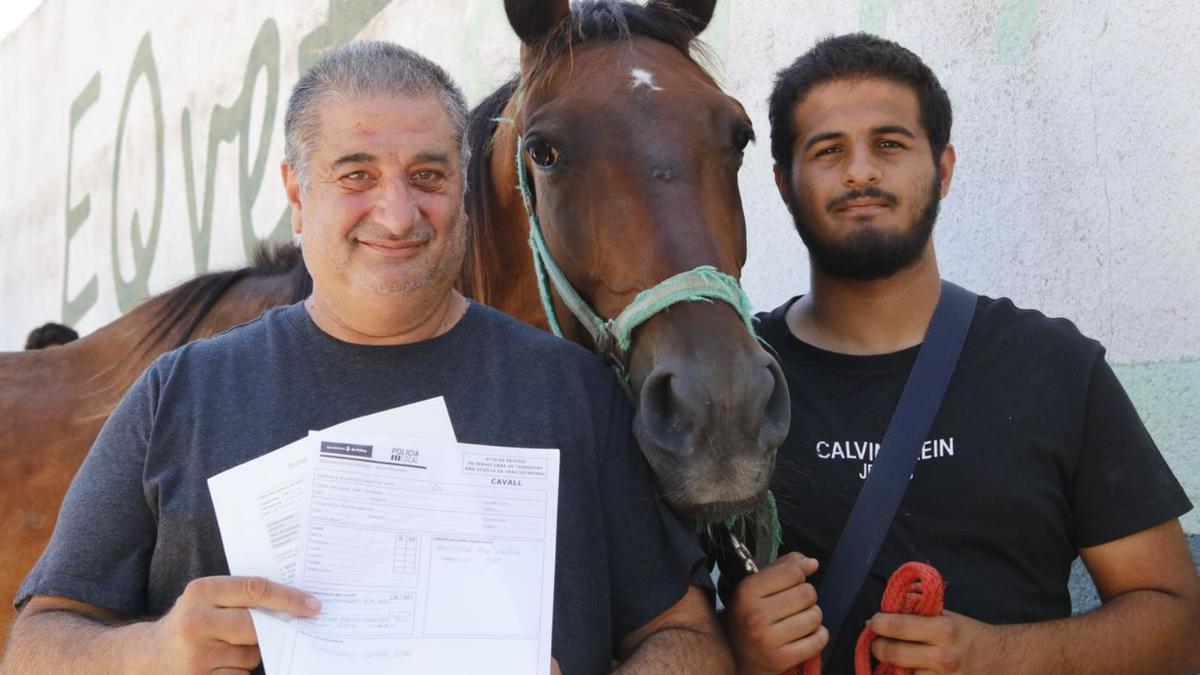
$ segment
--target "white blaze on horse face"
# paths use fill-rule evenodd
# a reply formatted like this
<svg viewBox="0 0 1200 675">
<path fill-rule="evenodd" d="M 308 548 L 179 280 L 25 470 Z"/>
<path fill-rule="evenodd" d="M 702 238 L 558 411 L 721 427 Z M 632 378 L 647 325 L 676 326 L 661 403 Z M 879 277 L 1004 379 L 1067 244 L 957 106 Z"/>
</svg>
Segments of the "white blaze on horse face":
<svg viewBox="0 0 1200 675">
<path fill-rule="evenodd" d="M 654 75 L 649 71 L 639 68 L 634 68 L 631 70 L 632 82 L 631 87 L 635 89 L 641 86 L 645 86 L 654 91 L 662 91 L 662 88 L 658 86 L 654 83 Z"/>
</svg>

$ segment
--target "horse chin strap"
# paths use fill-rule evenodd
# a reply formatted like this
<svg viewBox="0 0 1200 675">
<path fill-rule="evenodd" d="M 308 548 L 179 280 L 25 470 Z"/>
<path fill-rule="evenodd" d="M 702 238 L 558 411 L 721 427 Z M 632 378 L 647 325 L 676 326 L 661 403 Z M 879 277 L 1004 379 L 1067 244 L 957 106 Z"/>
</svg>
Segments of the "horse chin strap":
<svg viewBox="0 0 1200 675">
<path fill-rule="evenodd" d="M 550 294 L 551 285 L 569 310 L 580 322 L 592 338 L 599 353 L 613 362 L 627 387 L 629 358 L 634 330 L 653 316 L 679 302 L 720 300 L 730 305 L 742 320 L 750 334 L 754 335 L 750 303 L 738 281 L 733 277 L 710 266 L 702 266 L 673 276 L 638 294 L 629 305 L 615 317 L 605 320 L 579 295 L 556 262 L 547 245 L 534 207 L 528 172 L 522 159 L 523 137 L 517 136 L 515 159 L 520 188 L 529 223 L 529 239 L 541 300 L 551 328 L 555 335 L 562 337 L 563 332 L 556 316 Z"/>
</svg>

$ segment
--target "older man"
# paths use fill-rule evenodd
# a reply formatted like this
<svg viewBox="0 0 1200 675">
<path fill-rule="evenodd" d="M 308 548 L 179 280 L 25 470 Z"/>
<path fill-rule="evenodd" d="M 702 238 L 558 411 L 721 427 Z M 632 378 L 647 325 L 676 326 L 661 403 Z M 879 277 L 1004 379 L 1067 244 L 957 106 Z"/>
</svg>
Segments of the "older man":
<svg viewBox="0 0 1200 675">
<path fill-rule="evenodd" d="M 834 640 L 825 672 L 849 672 L 856 640 L 866 621 L 876 635 L 870 650 L 881 661 L 923 673 L 1194 673 L 1200 666 L 1200 586 L 1177 518 L 1191 507 L 1106 361 L 1100 344 L 1083 336 L 1070 322 L 1016 307 L 1009 299 L 979 298 L 956 368 L 882 548 Z M 792 397 L 792 425 L 772 480 L 789 555 L 737 587 L 728 616 L 743 673 L 776 673 L 818 652 L 829 638 L 830 619 L 813 602 L 825 599 L 831 556 L 868 475 L 890 419 L 942 294 L 932 234 L 940 200 L 948 193 L 955 165 L 949 96 L 916 54 L 888 40 L 860 33 L 825 39 L 779 74 L 770 104 L 771 140 L 777 186 L 811 258 L 811 291 L 760 317 L 759 332 L 780 357 Z M 946 616 L 931 617 L 878 613 L 886 579 L 909 560 L 931 562 L 944 576 Z M 1066 579 L 1075 555 L 1081 556 L 1105 601 L 1095 612 L 1072 618 Z"/>
<path fill-rule="evenodd" d="M 670 668 L 688 672 L 724 672 L 733 666 L 701 592 L 690 584 L 702 556 L 677 520 L 654 499 L 652 478 L 630 435 L 630 411 L 621 388 L 598 357 L 465 299 L 453 289 L 464 251 L 462 134 L 466 113 L 462 95 L 440 68 L 406 49 L 379 42 L 348 46 L 325 57 L 300 79 L 288 105 L 283 179 L 314 288 L 304 303 L 271 311 L 249 324 L 166 355 L 148 369 L 113 413 L 71 487 L 50 545 L 18 593 L 19 615 L 6 661 L 9 672 L 146 671 L 231 672 L 255 669 L 260 660 L 248 606 L 311 616 L 319 604 L 301 591 L 261 580 L 229 577 L 205 483 L 208 477 L 341 420 L 439 395 L 447 400 L 459 439 L 469 442 L 562 449 L 553 655 L 566 674 L 608 672 L 614 655 L 630 673 Z"/>
</svg>

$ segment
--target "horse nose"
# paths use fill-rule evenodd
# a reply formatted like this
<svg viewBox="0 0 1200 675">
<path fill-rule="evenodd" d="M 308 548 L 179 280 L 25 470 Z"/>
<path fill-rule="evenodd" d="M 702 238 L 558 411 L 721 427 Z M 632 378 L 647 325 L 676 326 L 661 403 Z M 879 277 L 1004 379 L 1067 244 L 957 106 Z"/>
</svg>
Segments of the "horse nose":
<svg viewBox="0 0 1200 675">
<path fill-rule="evenodd" d="M 759 351 L 751 357 L 731 364 L 710 364 L 658 362 L 644 381 L 639 399 L 636 425 L 642 446 L 676 461 L 686 461 L 698 451 L 711 450 L 716 456 L 709 459 L 718 461 L 737 459 L 750 455 L 762 457 L 779 446 L 786 435 L 790 418 L 789 400 L 785 381 L 780 367 L 770 355 Z"/>
</svg>

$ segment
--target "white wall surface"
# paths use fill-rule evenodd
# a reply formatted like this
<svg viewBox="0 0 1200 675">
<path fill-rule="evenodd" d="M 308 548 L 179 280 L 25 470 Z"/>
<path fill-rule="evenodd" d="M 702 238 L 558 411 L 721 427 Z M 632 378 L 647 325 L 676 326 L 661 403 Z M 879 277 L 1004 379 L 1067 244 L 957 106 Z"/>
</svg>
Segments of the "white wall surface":
<svg viewBox="0 0 1200 675">
<path fill-rule="evenodd" d="M 958 169 L 935 235 L 944 274 L 974 289 L 1074 320 L 1084 332 L 1103 341 L 1157 438 L 1196 500 L 1200 493 L 1195 440 L 1200 434 L 1200 311 L 1200 216 L 1194 203 L 1200 184 L 1200 7 L 1194 0 L 1043 2 L 1034 0 L 725 0 L 704 37 L 715 52 L 720 79 L 749 109 L 761 140 L 749 151 L 741 179 L 751 246 L 744 282 L 757 308 L 772 307 L 807 287 L 807 258 L 772 185 L 765 103 L 773 73 L 825 35 L 863 29 L 885 35 L 915 50 L 938 73 L 954 104 Z M 276 171 L 282 155 L 282 111 L 304 52 L 358 38 L 390 39 L 416 49 L 448 68 L 475 103 L 515 71 L 517 48 L 499 0 L 268 0 L 256 3 L 205 0 L 98 2 L 48 0 L 0 45 L 0 347 L 18 350 L 30 327 L 66 316 L 84 334 L 115 318 L 146 292 L 157 293 L 202 271 L 238 266 L 245 261 L 245 238 L 270 236 L 286 208 Z M 189 115 L 194 187 L 186 180 L 182 117 Z M 213 131 L 231 134 L 216 145 L 211 191 L 206 182 Z M 133 79 L 135 65 L 152 63 L 159 90 L 157 100 L 144 72 Z M 276 82 L 261 68 L 247 76 L 249 59 L 275 66 Z M 211 236 L 202 234 L 207 191 L 211 192 Z M 189 216 L 189 191 L 198 213 Z"/>
</svg>

